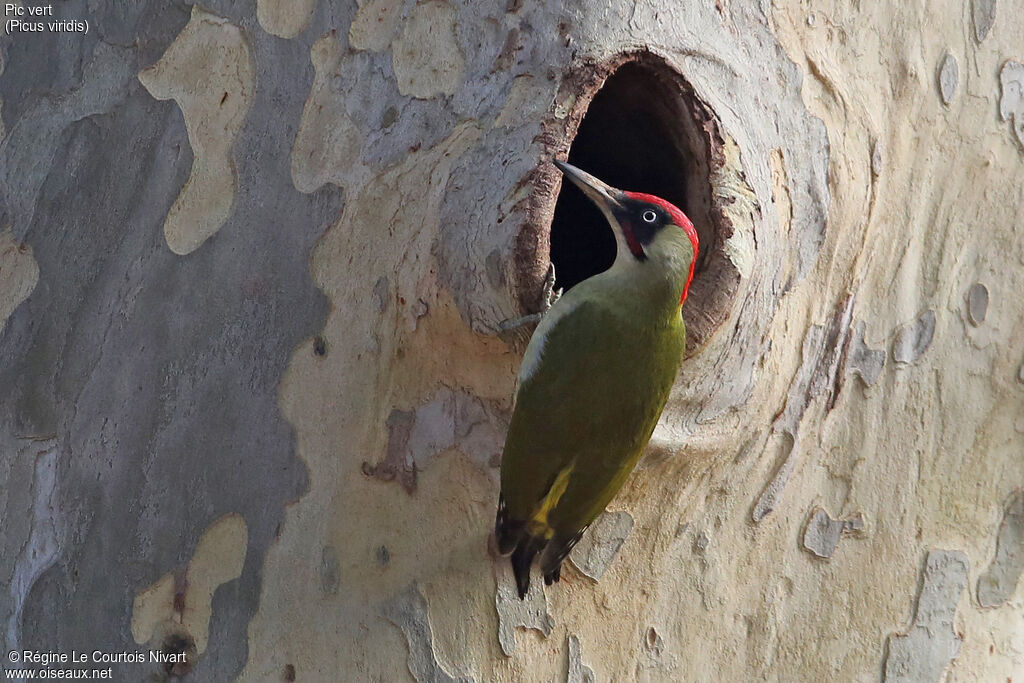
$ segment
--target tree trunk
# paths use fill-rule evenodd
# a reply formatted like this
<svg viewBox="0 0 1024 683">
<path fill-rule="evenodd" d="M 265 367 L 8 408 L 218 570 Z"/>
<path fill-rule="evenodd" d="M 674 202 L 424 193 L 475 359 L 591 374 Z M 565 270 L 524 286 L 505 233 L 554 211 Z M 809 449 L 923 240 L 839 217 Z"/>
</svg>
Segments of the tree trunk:
<svg viewBox="0 0 1024 683">
<path fill-rule="evenodd" d="M 114 680 L 184 675 L 194 681 L 241 680 L 1010 680 L 1024 675 L 1024 305 L 1024 182 L 1024 14 L 1008 2 L 891 4 L 641 0 L 463 2 L 388 0 L 179 4 L 65 1 L 41 19 L 8 4 L 6 19 L 88 21 L 88 32 L 7 27 L 0 43 L 0 480 L 0 616 L 5 650 L 32 651 L 87 653 L 90 663 L 49 668 L 112 668 Z M 576 550 L 559 583 L 516 599 L 507 562 L 489 551 L 502 443 L 528 327 L 505 332 L 501 322 L 539 311 L 551 262 L 561 288 L 603 269 L 611 256 L 600 216 L 562 186 L 550 159 L 565 157 L 612 184 L 672 199 L 695 221 L 703 249 L 688 304 L 689 353 L 649 450 L 627 485 Z"/>
</svg>

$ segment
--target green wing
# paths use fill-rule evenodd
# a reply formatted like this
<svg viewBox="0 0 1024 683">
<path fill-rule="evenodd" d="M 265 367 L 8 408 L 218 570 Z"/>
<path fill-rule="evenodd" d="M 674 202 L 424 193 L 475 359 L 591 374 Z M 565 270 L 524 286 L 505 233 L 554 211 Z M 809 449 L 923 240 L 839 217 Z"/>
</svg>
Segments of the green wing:
<svg viewBox="0 0 1024 683">
<path fill-rule="evenodd" d="M 571 291 L 559 303 L 571 308 L 555 320 L 542 338 L 531 340 L 530 346 L 543 343 L 542 351 L 533 362 L 532 372 L 521 381 L 503 455 L 501 477 L 503 498 L 510 518 L 523 521 L 533 520 L 549 493 L 559 493 L 542 520 L 547 535 L 573 536 L 596 518 L 623 484 L 648 441 L 663 408 L 683 354 L 686 335 L 679 315 L 656 323 L 633 305 Z"/>
</svg>

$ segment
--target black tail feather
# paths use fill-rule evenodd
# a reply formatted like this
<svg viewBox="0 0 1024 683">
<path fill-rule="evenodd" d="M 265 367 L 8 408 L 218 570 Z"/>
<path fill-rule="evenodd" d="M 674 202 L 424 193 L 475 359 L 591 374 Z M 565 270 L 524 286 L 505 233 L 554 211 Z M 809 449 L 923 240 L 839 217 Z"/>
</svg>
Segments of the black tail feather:
<svg viewBox="0 0 1024 683">
<path fill-rule="evenodd" d="M 574 533 L 555 533 L 550 545 L 546 549 L 540 561 L 540 566 L 545 578 L 547 585 L 559 581 L 562 563 L 581 538 L 587 527 L 585 527 Z"/>
<path fill-rule="evenodd" d="M 516 582 L 518 594 L 521 600 L 524 599 L 529 590 L 530 582 L 530 572 L 534 557 L 547 545 L 547 540 L 531 536 L 524 536 L 515 548 L 511 556 L 511 563 Z"/>
<path fill-rule="evenodd" d="M 553 583 L 558 582 L 560 579 L 561 564 L 560 563 L 553 568 L 553 569 L 545 571 L 544 576 L 545 584 L 549 586 Z"/>
</svg>

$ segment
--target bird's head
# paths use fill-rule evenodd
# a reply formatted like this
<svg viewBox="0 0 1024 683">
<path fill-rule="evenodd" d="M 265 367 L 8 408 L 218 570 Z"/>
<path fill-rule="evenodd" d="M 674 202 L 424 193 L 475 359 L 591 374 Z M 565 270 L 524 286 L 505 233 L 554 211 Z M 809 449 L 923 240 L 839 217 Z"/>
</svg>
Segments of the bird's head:
<svg viewBox="0 0 1024 683">
<path fill-rule="evenodd" d="M 617 263 L 631 263 L 648 267 L 683 267 L 686 279 L 679 302 L 685 301 L 692 280 L 699 247 L 698 235 L 692 223 L 682 211 L 670 202 L 653 195 L 616 189 L 595 177 L 568 163 L 555 160 L 555 165 L 599 207 L 613 229 L 617 244 Z"/>
</svg>

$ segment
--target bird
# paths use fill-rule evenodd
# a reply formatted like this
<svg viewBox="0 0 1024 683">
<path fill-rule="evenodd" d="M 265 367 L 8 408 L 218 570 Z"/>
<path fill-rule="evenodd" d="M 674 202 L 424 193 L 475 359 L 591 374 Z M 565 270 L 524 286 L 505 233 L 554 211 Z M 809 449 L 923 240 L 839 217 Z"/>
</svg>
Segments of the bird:
<svg viewBox="0 0 1024 683">
<path fill-rule="evenodd" d="M 610 268 L 578 283 L 557 299 L 542 317 L 527 346 L 517 378 L 512 413 L 502 453 L 499 496 L 494 533 L 498 552 L 509 557 L 520 600 L 529 592 L 531 568 L 537 555 L 546 586 L 559 581 L 563 560 L 628 479 L 656 427 L 685 354 L 686 333 L 681 310 L 692 281 L 699 248 L 698 234 L 689 218 L 675 205 L 655 195 L 619 190 L 565 161 L 553 160 L 558 169 L 599 208 L 616 236 L 616 257 Z"/>
</svg>

